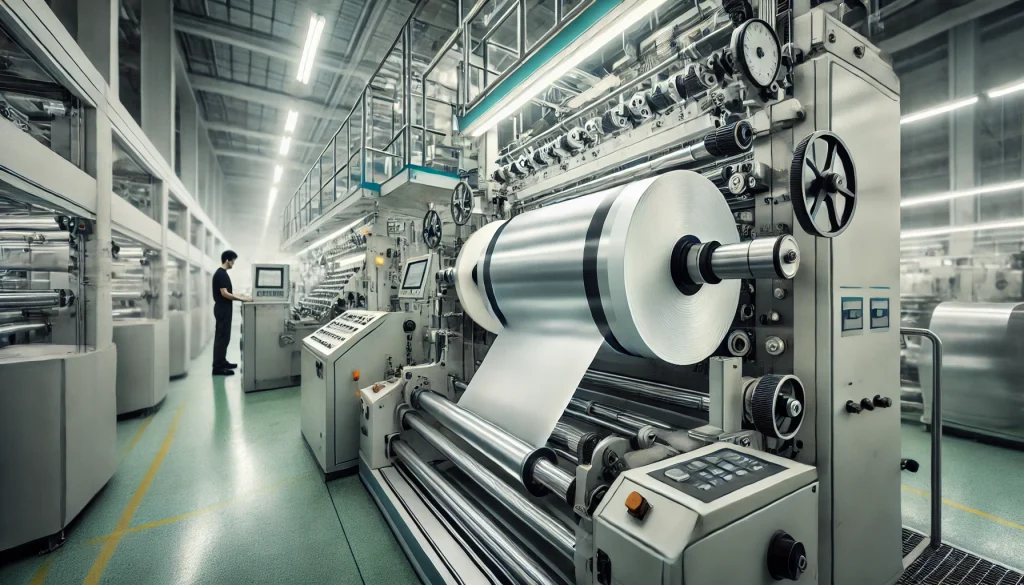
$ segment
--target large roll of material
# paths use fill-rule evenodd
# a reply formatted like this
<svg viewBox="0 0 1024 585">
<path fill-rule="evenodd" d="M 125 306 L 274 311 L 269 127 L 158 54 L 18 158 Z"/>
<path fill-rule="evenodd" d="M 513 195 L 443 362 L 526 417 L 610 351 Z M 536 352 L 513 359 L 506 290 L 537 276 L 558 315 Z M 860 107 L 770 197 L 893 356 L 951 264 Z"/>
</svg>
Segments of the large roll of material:
<svg viewBox="0 0 1024 585">
<path fill-rule="evenodd" d="M 685 288 L 675 275 L 687 262 L 679 254 L 681 240 L 730 244 L 739 240 L 732 213 L 715 185 L 696 173 L 679 170 L 546 208 L 530 211 L 473 236 L 461 252 L 457 265 L 456 288 L 468 315 L 498 336 L 459 404 L 539 448 L 545 442 L 599 348 L 605 343 L 618 352 L 680 364 L 692 364 L 709 357 L 726 335 L 738 303 L 740 282 L 732 279 Z M 710 276 L 710 248 L 705 270 Z"/>
<path fill-rule="evenodd" d="M 972 429 L 985 434 L 995 434 L 1018 440 L 1024 439 L 1024 391 L 1021 387 L 1024 373 L 1024 303 L 977 303 L 945 302 L 938 305 L 932 314 L 930 326 L 942 341 L 942 388 L 943 422 Z M 926 408 L 925 419 L 930 422 L 932 377 L 931 342 L 923 340 L 919 362 L 921 386 Z"/>
</svg>

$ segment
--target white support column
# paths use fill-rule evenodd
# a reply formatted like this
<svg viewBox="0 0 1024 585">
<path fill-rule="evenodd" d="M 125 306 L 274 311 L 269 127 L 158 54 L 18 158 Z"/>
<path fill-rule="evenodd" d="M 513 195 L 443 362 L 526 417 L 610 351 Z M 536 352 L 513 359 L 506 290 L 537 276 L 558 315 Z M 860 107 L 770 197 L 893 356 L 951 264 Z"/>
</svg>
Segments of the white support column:
<svg viewBox="0 0 1024 585">
<path fill-rule="evenodd" d="M 975 130 L 976 106 L 955 110 L 950 117 L 950 190 L 955 191 L 976 187 L 975 152 Z M 949 67 L 950 99 L 955 100 L 975 95 L 975 57 L 978 41 L 976 23 L 970 22 L 952 29 L 949 34 Z M 950 225 L 970 224 L 977 221 L 978 196 L 954 199 L 950 203 Z M 975 234 L 969 232 L 953 234 L 950 239 L 950 254 L 954 256 L 971 255 Z M 971 293 L 971 283 L 961 283 L 967 287 L 962 293 Z"/>
<path fill-rule="evenodd" d="M 142 129 L 170 166 L 174 168 L 174 145 L 175 75 L 173 29 L 173 8 L 171 0 L 145 0 L 141 5 L 141 89 Z"/>
<path fill-rule="evenodd" d="M 108 97 L 114 101 L 118 100 L 119 83 L 118 54 L 118 20 L 120 4 L 119 0 L 79 0 L 77 12 L 77 43 L 103 77 L 110 89 Z"/>
<path fill-rule="evenodd" d="M 113 180 L 113 148 L 111 124 L 105 114 L 89 108 L 86 112 L 86 171 L 96 179 L 97 189 L 96 222 L 87 247 L 86 273 L 88 277 L 86 311 L 87 318 L 86 343 L 100 350 L 112 344 L 112 316 L 111 279 L 112 263 L 111 204 Z"/>
<path fill-rule="evenodd" d="M 189 194 L 193 197 L 198 197 L 198 163 L 199 159 L 198 144 L 198 119 L 197 104 L 189 91 L 185 80 L 180 78 L 176 80 L 176 90 L 179 107 L 179 133 L 181 164 L 180 178 Z"/>
<path fill-rule="evenodd" d="M 167 276 L 167 268 L 169 264 L 170 253 L 168 247 L 168 235 L 169 231 L 168 224 L 169 191 L 166 182 L 160 181 L 157 185 L 157 193 L 160 200 L 156 203 L 160 206 L 161 228 L 161 254 L 158 272 L 159 284 L 158 318 L 165 319 L 169 317 L 169 280 Z"/>
<path fill-rule="evenodd" d="M 182 308 L 184 312 L 185 326 L 185 354 L 187 362 L 191 362 L 192 329 L 193 325 L 192 312 L 193 307 L 192 296 L 194 285 L 191 269 L 191 246 L 186 246 L 187 251 L 184 261 L 184 276 Z M 192 217 L 190 212 L 186 209 L 183 213 L 182 219 L 184 238 L 188 244 L 190 238 Z"/>
</svg>

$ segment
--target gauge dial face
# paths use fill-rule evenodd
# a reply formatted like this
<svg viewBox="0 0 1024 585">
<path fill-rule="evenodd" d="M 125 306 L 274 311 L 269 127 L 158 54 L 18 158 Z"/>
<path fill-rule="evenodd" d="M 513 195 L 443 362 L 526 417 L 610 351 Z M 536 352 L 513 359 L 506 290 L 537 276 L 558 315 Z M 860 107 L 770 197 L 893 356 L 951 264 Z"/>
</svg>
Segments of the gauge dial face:
<svg viewBox="0 0 1024 585">
<path fill-rule="evenodd" d="M 774 81 L 780 66 L 780 47 L 778 39 L 774 32 L 768 24 L 761 20 L 754 19 L 748 21 L 735 31 L 733 42 L 733 57 L 739 61 L 741 70 L 746 78 L 753 84 L 761 88 L 766 88 Z"/>
</svg>

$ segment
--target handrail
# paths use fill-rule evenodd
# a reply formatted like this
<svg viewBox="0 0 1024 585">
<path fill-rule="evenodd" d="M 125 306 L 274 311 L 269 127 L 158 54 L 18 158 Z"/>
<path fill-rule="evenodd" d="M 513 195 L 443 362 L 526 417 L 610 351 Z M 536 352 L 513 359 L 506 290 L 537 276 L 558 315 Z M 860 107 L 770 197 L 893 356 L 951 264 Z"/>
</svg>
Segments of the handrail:
<svg viewBox="0 0 1024 585">
<path fill-rule="evenodd" d="M 939 337 L 931 330 L 920 328 L 900 327 L 901 336 L 917 336 L 925 338 L 932 342 L 932 402 L 931 435 L 931 514 L 930 547 L 934 549 L 939 547 L 942 541 L 941 511 L 942 501 L 941 454 L 942 421 L 941 412 L 941 386 L 942 356 L 942 343 Z"/>
</svg>

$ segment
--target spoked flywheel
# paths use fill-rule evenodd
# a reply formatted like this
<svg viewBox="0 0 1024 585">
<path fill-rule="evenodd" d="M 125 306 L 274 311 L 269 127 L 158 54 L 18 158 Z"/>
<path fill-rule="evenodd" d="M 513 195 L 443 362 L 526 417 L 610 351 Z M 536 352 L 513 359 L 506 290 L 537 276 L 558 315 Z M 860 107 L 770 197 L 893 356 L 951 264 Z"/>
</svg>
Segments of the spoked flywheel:
<svg viewBox="0 0 1024 585">
<path fill-rule="evenodd" d="M 842 234 L 852 221 L 857 206 L 857 187 L 855 166 L 850 151 L 837 134 L 827 131 L 817 131 L 808 136 L 796 147 L 790 171 L 790 193 L 797 220 L 805 231 L 818 237 L 832 238 Z"/>
</svg>

